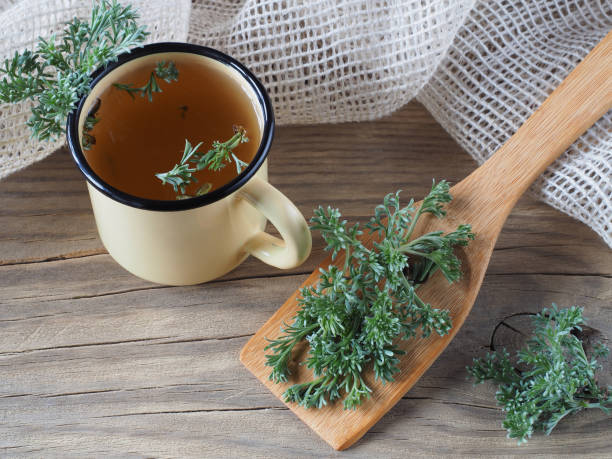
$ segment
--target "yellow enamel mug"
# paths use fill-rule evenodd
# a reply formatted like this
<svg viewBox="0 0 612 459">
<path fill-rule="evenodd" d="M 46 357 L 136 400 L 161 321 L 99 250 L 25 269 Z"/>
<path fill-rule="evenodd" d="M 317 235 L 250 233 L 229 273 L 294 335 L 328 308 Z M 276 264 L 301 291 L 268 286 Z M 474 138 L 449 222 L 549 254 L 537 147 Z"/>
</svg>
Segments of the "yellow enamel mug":
<svg viewBox="0 0 612 459">
<path fill-rule="evenodd" d="M 251 72 L 233 58 L 213 49 L 185 43 L 157 43 L 133 50 L 94 74 L 90 93 L 84 97 L 68 118 L 67 137 L 70 150 L 78 166 L 85 176 L 100 237 L 109 254 L 125 269 L 142 278 L 156 283 L 172 285 L 187 285 L 205 282 L 221 276 L 230 271 L 251 255 L 275 267 L 286 269 L 300 265 L 309 256 L 312 243 L 309 229 L 304 217 L 290 200 L 267 182 L 267 156 L 271 145 L 274 129 L 274 118 L 270 100 L 263 86 Z M 237 81 L 249 98 L 259 120 L 262 137 L 257 153 L 249 165 L 235 179 L 208 194 L 188 199 L 168 201 L 146 199 L 131 195 L 112 187 L 99 177 L 89 165 L 81 147 L 83 127 L 86 118 L 101 93 L 134 65 L 173 59 L 178 52 L 182 59 L 196 59 L 203 71 L 214 69 Z M 267 219 L 275 226 L 282 238 L 270 235 L 264 231 Z"/>
</svg>

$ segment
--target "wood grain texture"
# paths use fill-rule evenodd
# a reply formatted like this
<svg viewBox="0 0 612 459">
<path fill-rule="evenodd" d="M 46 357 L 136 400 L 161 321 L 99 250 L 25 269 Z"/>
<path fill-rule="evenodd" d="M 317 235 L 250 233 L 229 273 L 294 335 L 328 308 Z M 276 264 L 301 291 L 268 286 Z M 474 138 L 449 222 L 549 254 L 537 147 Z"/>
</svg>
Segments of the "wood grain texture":
<svg viewBox="0 0 612 459">
<path fill-rule="evenodd" d="M 0 457 L 321 457 L 512 456 L 517 455 L 610 457 L 612 419 L 598 412 L 585 412 L 564 421 L 551 437 L 537 435 L 525 446 L 517 447 L 501 427 L 502 413 L 495 405 L 492 386 L 472 386 L 463 370 L 475 355 L 483 354 L 496 321 L 513 312 L 536 311 L 554 301 L 560 305 L 583 304 L 587 318 L 608 337 L 612 336 L 612 258 L 609 250 L 589 228 L 528 197 L 522 199 L 509 217 L 494 252 L 484 284 L 468 320 L 447 349 L 406 396 L 353 447 L 341 454 L 332 451 L 239 363 L 238 354 L 247 341 L 324 258 L 320 237 L 315 234 L 313 256 L 301 267 L 284 273 L 250 259 L 219 281 L 195 287 L 162 287 L 134 278 L 111 260 L 97 237 L 84 182 L 63 150 L 0 183 Z M 384 195 L 401 187 L 407 196 L 423 196 L 433 176 L 458 182 L 476 166 L 416 102 L 388 118 L 369 123 L 279 128 L 271 155 L 270 178 L 309 218 L 316 204 L 339 206 L 350 220 L 364 220 Z"/>
<path fill-rule="evenodd" d="M 462 262 L 463 278 L 451 285 L 439 271 L 417 290 L 423 302 L 449 311 L 453 327 L 444 337 L 434 334 L 427 338 L 406 340 L 395 343 L 403 353 L 391 383 L 375 381 L 372 369 L 361 373 L 372 395 L 353 410 L 345 410 L 341 403 L 333 403 L 318 409 L 309 409 L 292 402 L 286 405 L 303 421 L 336 450 L 346 449 L 364 435 L 412 387 L 452 340 L 470 313 L 483 280 L 496 242 L 508 215 L 520 197 L 532 182 L 585 131 L 612 107 L 612 32 L 610 32 L 561 83 L 542 105 L 489 160 L 450 190 L 453 201 L 445 207 L 448 216 L 442 220 L 430 215 L 422 216 L 414 231 L 414 238 L 435 231 L 453 232 L 461 224 L 470 224 L 476 236 L 468 247 L 455 250 Z M 318 284 L 321 269 L 326 269 L 333 264 L 341 268 L 344 264 L 344 255 L 340 254 L 334 261 L 328 256 L 249 341 L 240 354 L 241 362 L 282 401 L 289 386 L 311 382 L 315 378 L 314 373 L 302 365 L 291 365 L 291 376 L 287 383 L 276 383 L 269 378 L 270 369 L 266 364 L 266 347 L 270 339 L 277 339 L 285 324 L 292 324 L 299 309 L 300 290 Z M 307 346 L 299 346 L 293 351 L 292 360 L 304 361 Z M 365 233 L 361 239 L 366 247 L 371 247 L 378 237 Z"/>
</svg>

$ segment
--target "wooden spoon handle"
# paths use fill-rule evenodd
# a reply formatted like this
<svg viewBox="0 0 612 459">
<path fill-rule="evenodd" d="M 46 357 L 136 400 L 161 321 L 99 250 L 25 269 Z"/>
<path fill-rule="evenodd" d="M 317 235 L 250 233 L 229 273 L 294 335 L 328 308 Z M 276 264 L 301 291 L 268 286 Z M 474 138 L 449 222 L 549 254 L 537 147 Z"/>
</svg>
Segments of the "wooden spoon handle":
<svg viewBox="0 0 612 459">
<path fill-rule="evenodd" d="M 518 199 L 538 176 L 580 136 L 612 107 L 612 32 L 609 32 L 601 41 L 550 95 L 544 102 L 504 145 L 478 169 L 463 181 L 462 185 L 472 188 L 480 188 L 481 194 L 490 196 L 493 205 L 503 216 L 503 221 Z"/>
</svg>

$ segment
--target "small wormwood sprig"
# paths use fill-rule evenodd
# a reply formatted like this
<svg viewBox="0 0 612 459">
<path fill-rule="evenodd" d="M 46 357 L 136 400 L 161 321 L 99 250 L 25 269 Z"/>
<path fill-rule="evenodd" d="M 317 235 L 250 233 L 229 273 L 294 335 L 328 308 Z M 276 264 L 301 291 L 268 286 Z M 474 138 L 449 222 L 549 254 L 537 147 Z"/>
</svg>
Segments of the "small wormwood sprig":
<svg viewBox="0 0 612 459">
<path fill-rule="evenodd" d="M 284 394 L 286 402 L 296 402 L 305 407 L 321 407 L 344 396 L 344 409 L 353 409 L 372 393 L 362 376 L 368 367 L 373 368 L 375 379 L 390 383 L 398 369 L 399 357 L 404 353 L 396 343 L 398 338 L 408 339 L 433 333 L 444 335 L 451 329 L 449 311 L 434 308 L 420 299 L 416 292 L 419 285 L 439 269 L 450 283 L 461 277 L 460 262 L 452 251 L 455 246 L 466 246 L 474 236 L 469 225 L 460 225 L 456 231 L 446 234 L 441 231 L 432 232 L 410 240 L 420 215 L 429 213 L 441 218 L 445 216 L 443 205 L 451 201 L 448 182 L 433 183 L 431 191 L 417 210 L 413 199 L 404 207 L 400 207 L 399 192 L 387 195 L 382 204 L 376 207 L 374 216 L 366 226 L 369 232 L 378 234 L 379 239 L 370 250 L 362 244 L 359 224 L 349 227 L 337 209 L 319 207 L 311 220 L 311 228 L 320 231 L 334 260 L 341 252 L 346 256 L 343 267 L 333 265 L 321 270 L 319 282 L 314 286 L 301 289 L 299 301 L 300 308 L 291 325 L 284 325 L 281 337 L 269 341 L 266 365 L 272 368 L 270 379 L 277 383 L 287 382 L 290 372 L 288 367 L 294 347 L 305 339 L 310 346 L 309 355 L 303 363 L 314 372 L 315 380 L 291 386 Z"/>
<path fill-rule="evenodd" d="M 550 309 L 546 309 L 532 318 L 535 327 L 533 336 L 528 340 L 525 348 L 517 352 L 516 364 L 511 362 L 509 353 L 505 350 L 491 353 L 480 359 L 474 359 L 472 367 L 466 367 L 476 384 L 490 380 L 498 385 L 496 397 L 498 403 L 507 414 L 502 426 L 507 429 L 509 438 L 516 438 L 520 444 L 527 441 L 535 430 L 543 431 L 548 435 L 564 417 L 588 408 L 599 408 L 607 414 L 612 406 L 611 387 L 605 388 L 599 387 L 595 378 L 595 372 L 601 368 L 596 359 L 608 355 L 608 349 L 600 343 L 594 346 L 590 360 L 586 354 L 580 339 L 571 332 L 582 330 L 581 325 L 585 325 L 581 308 L 574 306 L 567 309 L 558 309 L 554 303 Z M 520 363 L 522 370 L 516 368 Z"/>
<path fill-rule="evenodd" d="M 92 146 L 96 143 L 95 137 L 91 133 L 96 124 L 101 120 L 93 116 L 87 116 L 84 122 L 83 128 L 82 141 L 82 145 L 85 150 L 90 150 Z"/>
<path fill-rule="evenodd" d="M 233 152 L 236 147 L 242 143 L 250 141 L 246 136 L 246 130 L 239 126 L 233 126 L 234 134 L 231 138 L 224 142 L 214 141 L 210 150 L 204 154 L 197 150 L 202 146 L 202 141 L 194 147 L 186 138 L 184 151 L 180 162 L 173 167 L 170 171 L 156 174 L 163 184 L 168 184 L 172 185 L 176 193 L 180 192 L 176 199 L 183 199 L 191 197 L 185 194 L 185 190 L 188 185 L 197 181 L 193 174 L 204 169 L 208 169 L 212 171 L 218 171 L 234 160 L 238 175 L 248 164 L 239 159 Z M 204 194 L 210 190 L 211 184 L 204 184 L 198 191 L 196 195 Z"/>
<path fill-rule="evenodd" d="M 160 93 L 162 91 L 156 78 L 162 79 L 168 83 L 178 80 L 178 71 L 174 62 L 170 61 L 166 63 L 164 60 L 157 63 L 155 70 L 152 71 L 146 84 L 141 87 L 135 87 L 131 84 L 116 83 L 112 84 L 117 88 L 125 91 L 133 98 L 135 98 L 135 94 L 139 94 L 142 98 L 146 96 L 150 103 L 153 99 L 153 93 Z"/>
<path fill-rule="evenodd" d="M 0 101 L 12 103 L 30 99 L 35 102 L 28 123 L 34 137 L 43 140 L 56 138 L 63 133 L 67 117 L 81 97 L 89 91 L 90 75 L 95 69 L 114 60 L 121 54 L 142 43 L 147 35 L 145 28 L 137 25 L 136 20 L 139 16 L 131 6 L 124 7 L 116 1 L 103 0 L 95 4 L 88 23 L 75 18 L 68 22 L 61 38 L 53 35 L 47 40 L 40 38 L 35 51 L 26 50 L 5 61 L 0 69 L 0 76 L 5 76 L 0 82 Z"/>
</svg>

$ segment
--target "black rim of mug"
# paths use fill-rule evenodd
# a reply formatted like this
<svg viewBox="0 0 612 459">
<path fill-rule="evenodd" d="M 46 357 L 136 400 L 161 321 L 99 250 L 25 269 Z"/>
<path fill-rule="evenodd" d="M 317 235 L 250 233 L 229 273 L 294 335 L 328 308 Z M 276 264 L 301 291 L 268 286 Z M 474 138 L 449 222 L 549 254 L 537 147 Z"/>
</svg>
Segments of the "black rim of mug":
<svg viewBox="0 0 612 459">
<path fill-rule="evenodd" d="M 93 73 L 90 88 L 94 87 L 102 78 L 120 66 L 130 61 L 147 55 L 174 52 L 181 52 L 199 55 L 214 59 L 230 67 L 246 80 L 253 90 L 261 106 L 263 114 L 263 128 L 260 145 L 253 159 L 245 169 L 235 178 L 223 186 L 205 195 L 181 200 L 155 200 L 138 197 L 124 192 L 111 186 L 95 173 L 88 163 L 82 150 L 79 140 L 78 121 L 84 105 L 89 93 L 82 97 L 78 105 L 68 116 L 66 129 L 68 146 L 75 161 L 89 183 L 102 193 L 116 201 L 129 206 L 141 209 L 159 211 L 174 211 L 198 208 L 218 201 L 237 191 L 256 173 L 266 159 L 272 142 L 275 124 L 271 101 L 264 87 L 251 71 L 235 59 L 215 49 L 192 44 L 175 42 L 163 42 L 146 45 L 120 55 L 116 61 L 98 69 Z"/>
</svg>

